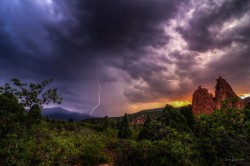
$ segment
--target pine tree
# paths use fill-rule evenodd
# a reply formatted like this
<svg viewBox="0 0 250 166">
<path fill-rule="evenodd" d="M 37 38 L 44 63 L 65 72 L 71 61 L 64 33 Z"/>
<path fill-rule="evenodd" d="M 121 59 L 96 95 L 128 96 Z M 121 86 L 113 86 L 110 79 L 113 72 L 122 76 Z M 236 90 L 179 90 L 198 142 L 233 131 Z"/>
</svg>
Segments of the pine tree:
<svg viewBox="0 0 250 166">
<path fill-rule="evenodd" d="M 124 117 L 123 118 L 120 126 L 119 129 L 118 137 L 121 138 L 131 138 L 132 134 L 132 130 L 130 126 L 127 114 L 125 113 Z"/>
<path fill-rule="evenodd" d="M 151 125 L 151 121 L 152 121 L 150 116 L 148 114 L 144 123 L 143 128 L 140 132 L 139 135 L 139 139 L 149 139 L 150 137 Z"/>
<path fill-rule="evenodd" d="M 185 118 L 187 122 L 188 126 L 192 128 L 195 123 L 196 123 L 195 120 L 194 116 L 192 112 L 191 106 L 185 106 L 180 108 L 180 112 Z"/>
<path fill-rule="evenodd" d="M 167 104 L 163 110 L 162 113 L 161 120 L 162 124 L 163 124 L 172 128 L 178 129 L 181 130 L 186 130 L 188 129 L 187 122 L 186 118 L 181 114 L 179 110 L 176 109 L 172 106 Z"/>
</svg>

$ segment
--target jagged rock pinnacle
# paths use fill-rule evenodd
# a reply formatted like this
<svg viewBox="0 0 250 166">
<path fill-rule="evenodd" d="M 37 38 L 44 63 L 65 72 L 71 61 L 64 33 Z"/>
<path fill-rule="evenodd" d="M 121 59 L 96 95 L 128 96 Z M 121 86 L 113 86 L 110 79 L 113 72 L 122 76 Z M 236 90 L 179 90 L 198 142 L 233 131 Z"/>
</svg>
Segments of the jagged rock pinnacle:
<svg viewBox="0 0 250 166">
<path fill-rule="evenodd" d="M 222 107 L 221 103 L 226 100 L 228 100 L 227 105 L 227 106 L 232 107 L 234 107 L 240 109 L 245 108 L 246 104 L 246 102 L 236 95 L 232 88 L 225 79 L 224 80 L 221 76 L 217 79 L 217 83 L 215 87 L 215 98 L 211 93 L 210 94 L 206 88 L 201 88 L 201 86 L 199 86 L 197 90 L 193 93 L 192 110 L 194 114 L 198 114 L 203 113 L 208 114 L 212 113 L 215 109 L 219 109 Z"/>
</svg>

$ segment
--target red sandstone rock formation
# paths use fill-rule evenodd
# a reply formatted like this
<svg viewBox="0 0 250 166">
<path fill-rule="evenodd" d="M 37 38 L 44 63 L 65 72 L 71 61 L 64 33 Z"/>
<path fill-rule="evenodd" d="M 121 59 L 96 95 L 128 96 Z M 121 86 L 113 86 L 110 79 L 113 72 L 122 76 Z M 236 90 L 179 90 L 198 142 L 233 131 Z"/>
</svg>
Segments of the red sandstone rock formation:
<svg viewBox="0 0 250 166">
<path fill-rule="evenodd" d="M 227 102 L 226 106 L 240 109 L 245 108 L 246 104 L 246 102 L 236 95 L 232 88 L 231 87 L 227 82 L 226 80 L 220 77 L 217 79 L 217 83 L 215 89 L 216 89 L 215 94 L 215 98 L 211 93 L 210 94 L 206 88 L 201 88 L 201 86 L 193 93 L 192 110 L 194 114 L 198 114 L 203 113 L 208 114 L 212 113 L 215 109 L 219 109 L 223 106 L 220 104 L 224 101 L 228 101 Z"/>
<path fill-rule="evenodd" d="M 247 108 L 250 108 L 250 97 L 248 97 L 243 100 L 246 102 L 247 106 Z"/>
<path fill-rule="evenodd" d="M 234 107 L 240 109 L 245 108 L 246 104 L 244 100 L 243 100 L 238 96 L 235 93 L 231 87 L 227 82 L 226 80 L 221 77 L 220 76 L 218 80 L 217 78 L 217 83 L 215 89 L 216 89 L 215 94 L 215 99 L 216 109 L 220 109 L 222 107 L 221 102 L 227 100 L 228 103 L 227 106 L 232 107 Z"/>
<path fill-rule="evenodd" d="M 250 104 L 250 97 L 247 97 L 245 98 L 244 99 L 245 102 Z"/>
<path fill-rule="evenodd" d="M 194 114 L 198 114 L 203 113 L 209 114 L 213 112 L 215 108 L 215 105 L 213 95 L 211 93 L 210 94 L 206 88 L 201 88 L 201 86 L 199 86 L 199 88 L 193 93 L 192 110 Z"/>
</svg>

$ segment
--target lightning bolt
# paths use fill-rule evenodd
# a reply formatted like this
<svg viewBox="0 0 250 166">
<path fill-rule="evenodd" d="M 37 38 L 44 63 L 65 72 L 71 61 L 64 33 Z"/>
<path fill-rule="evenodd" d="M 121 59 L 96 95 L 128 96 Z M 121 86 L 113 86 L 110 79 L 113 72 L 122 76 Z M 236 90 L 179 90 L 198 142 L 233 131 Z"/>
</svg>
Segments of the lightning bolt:
<svg viewBox="0 0 250 166">
<path fill-rule="evenodd" d="M 98 78 L 98 84 L 99 88 L 98 95 L 98 101 L 97 105 L 93 108 L 90 114 L 91 116 L 92 114 L 94 111 L 94 110 L 98 108 L 101 102 L 101 86 Z"/>
</svg>

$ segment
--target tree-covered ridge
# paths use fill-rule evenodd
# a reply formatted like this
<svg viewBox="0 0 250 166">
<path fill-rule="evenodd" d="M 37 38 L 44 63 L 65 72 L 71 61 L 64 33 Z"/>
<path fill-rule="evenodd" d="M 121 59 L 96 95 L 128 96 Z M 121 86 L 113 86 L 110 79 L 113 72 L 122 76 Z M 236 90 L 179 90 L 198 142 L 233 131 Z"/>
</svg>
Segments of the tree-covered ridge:
<svg viewBox="0 0 250 166">
<path fill-rule="evenodd" d="M 228 107 L 227 102 L 222 103 L 223 107 L 219 110 L 214 111 L 210 116 L 204 114 L 194 117 L 190 107 L 175 108 L 167 104 L 157 117 L 147 114 L 144 125 L 132 125 L 130 115 L 125 114 L 122 118 L 111 118 L 107 117 L 77 122 L 72 121 L 58 121 L 41 117 L 41 111 L 42 103 L 57 102 L 61 102 L 61 98 L 56 91 L 46 91 L 48 95 L 43 95 L 42 89 L 46 89 L 47 82 L 40 84 L 24 84 L 16 80 L 15 85 L 20 88 L 19 90 L 7 84 L 0 88 L 0 165 L 19 165 L 23 166 L 32 165 L 96 165 L 105 164 L 122 165 L 126 166 L 131 165 L 218 165 L 247 165 L 250 161 L 250 109 L 238 109 L 234 107 Z M 48 102 L 42 102 L 44 96 Z M 24 109 L 30 107 L 29 111 Z"/>
</svg>

